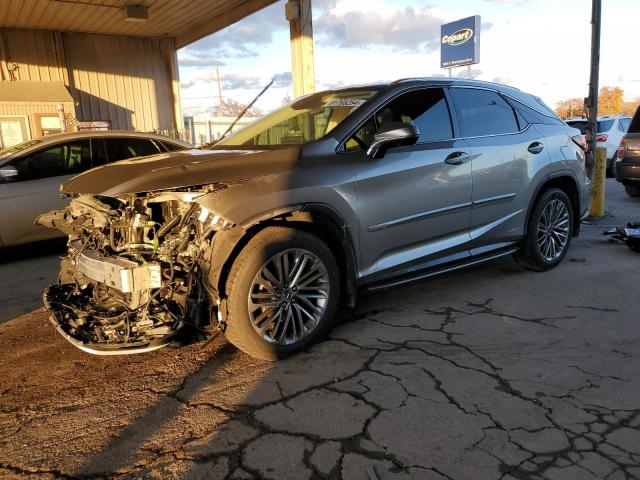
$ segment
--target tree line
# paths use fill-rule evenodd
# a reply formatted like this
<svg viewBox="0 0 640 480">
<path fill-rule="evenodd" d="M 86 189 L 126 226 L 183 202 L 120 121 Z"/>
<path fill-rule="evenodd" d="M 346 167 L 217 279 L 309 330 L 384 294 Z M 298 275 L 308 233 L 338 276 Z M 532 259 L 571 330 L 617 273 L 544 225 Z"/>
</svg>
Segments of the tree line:
<svg viewBox="0 0 640 480">
<path fill-rule="evenodd" d="M 618 87 L 601 87 L 598 98 L 598 115 L 633 115 L 640 104 L 640 97 L 634 101 L 628 102 L 624 102 L 624 91 Z M 555 110 L 558 115 L 564 119 L 572 117 L 585 117 L 584 98 L 571 98 L 557 102 Z"/>
</svg>

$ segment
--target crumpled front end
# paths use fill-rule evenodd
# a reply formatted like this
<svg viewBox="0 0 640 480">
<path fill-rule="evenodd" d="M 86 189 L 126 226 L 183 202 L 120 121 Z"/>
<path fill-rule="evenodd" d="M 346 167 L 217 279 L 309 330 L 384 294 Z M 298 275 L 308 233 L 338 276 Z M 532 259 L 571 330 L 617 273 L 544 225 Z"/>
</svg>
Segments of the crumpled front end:
<svg viewBox="0 0 640 480">
<path fill-rule="evenodd" d="M 204 315 L 215 307 L 216 296 L 207 285 L 206 276 L 208 265 L 206 258 L 215 233 L 233 227 L 228 221 L 197 203 L 194 199 L 223 187 L 216 184 L 184 191 L 170 191 L 112 197 L 81 195 L 74 198 L 67 209 L 41 215 L 36 223 L 60 229 L 69 235 L 68 254 L 62 259 L 59 281 L 45 290 L 44 301 L 51 314 L 51 320 L 62 335 L 78 348 L 91 353 L 105 355 L 147 352 L 168 345 L 178 340 L 187 329 L 207 330 L 211 315 Z"/>
</svg>

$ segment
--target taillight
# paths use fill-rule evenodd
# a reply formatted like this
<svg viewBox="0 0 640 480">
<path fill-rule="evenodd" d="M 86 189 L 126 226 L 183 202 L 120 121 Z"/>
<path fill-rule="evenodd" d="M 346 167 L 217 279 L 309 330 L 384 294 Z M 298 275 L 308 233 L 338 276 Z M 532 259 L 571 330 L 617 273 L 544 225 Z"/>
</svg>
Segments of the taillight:
<svg viewBox="0 0 640 480">
<path fill-rule="evenodd" d="M 577 135 L 572 137 L 572 141 L 577 145 L 585 152 L 588 150 L 588 146 L 586 141 L 586 137 L 583 135 Z"/>
<path fill-rule="evenodd" d="M 618 148 L 616 156 L 618 159 L 622 159 L 624 158 L 625 148 L 625 142 L 626 141 L 622 140 Z"/>
<path fill-rule="evenodd" d="M 597 142 L 606 142 L 608 137 L 609 136 L 605 134 L 601 134 L 597 136 L 596 139 Z"/>
</svg>

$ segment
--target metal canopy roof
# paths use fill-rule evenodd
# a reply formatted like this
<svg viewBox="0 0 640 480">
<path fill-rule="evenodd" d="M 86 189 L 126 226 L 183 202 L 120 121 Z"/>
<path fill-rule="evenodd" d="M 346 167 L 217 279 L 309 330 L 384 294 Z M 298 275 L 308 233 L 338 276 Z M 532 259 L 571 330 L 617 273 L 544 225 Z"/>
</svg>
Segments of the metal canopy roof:
<svg viewBox="0 0 640 480">
<path fill-rule="evenodd" d="M 159 37 L 166 36 L 175 37 L 178 49 L 216 31 L 220 30 L 273 3 L 278 0 L 70 0 L 0 0 L 0 27 L 65 31 L 146 37 Z M 125 7 L 130 5 L 148 8 L 148 21 L 125 21 Z"/>
</svg>

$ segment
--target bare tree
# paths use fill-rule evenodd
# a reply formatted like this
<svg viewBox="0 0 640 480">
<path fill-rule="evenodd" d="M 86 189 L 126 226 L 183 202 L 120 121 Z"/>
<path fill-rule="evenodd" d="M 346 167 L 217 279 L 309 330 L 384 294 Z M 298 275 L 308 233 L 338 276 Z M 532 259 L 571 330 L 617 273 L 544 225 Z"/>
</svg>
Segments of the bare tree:
<svg viewBox="0 0 640 480">
<path fill-rule="evenodd" d="M 568 99 L 557 102 L 555 111 L 560 117 L 564 119 L 572 117 L 581 116 L 585 116 L 586 114 L 584 107 L 584 103 L 583 99 L 577 98 Z"/>
<path fill-rule="evenodd" d="M 223 104 L 221 110 L 223 116 L 236 117 L 246 108 L 246 104 L 244 104 L 232 99 L 228 98 L 225 99 Z M 253 117 L 262 116 L 262 111 L 255 107 L 251 107 L 245 114 L 245 116 Z"/>
</svg>

